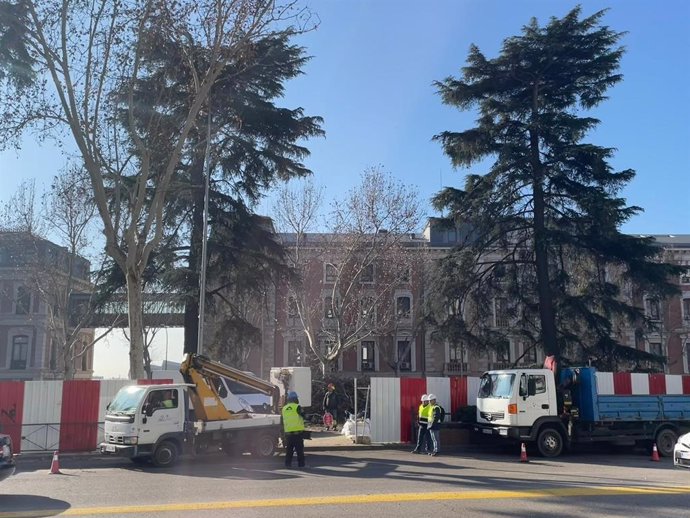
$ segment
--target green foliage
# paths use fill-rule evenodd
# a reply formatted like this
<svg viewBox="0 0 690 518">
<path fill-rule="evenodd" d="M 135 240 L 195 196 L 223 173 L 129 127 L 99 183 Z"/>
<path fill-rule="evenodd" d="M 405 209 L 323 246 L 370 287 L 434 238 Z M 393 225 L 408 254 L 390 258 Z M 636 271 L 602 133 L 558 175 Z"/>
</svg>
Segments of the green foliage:
<svg viewBox="0 0 690 518">
<path fill-rule="evenodd" d="M 583 113 L 606 99 L 606 91 L 622 79 L 618 69 L 623 50 L 619 43 L 623 35 L 602 24 L 603 10 L 583 19 L 579 6 L 561 19 L 552 18 L 543 28 L 533 19 L 519 35 L 505 39 L 499 57 L 487 59 L 476 46 L 472 46 L 460 79 L 450 77 L 435 84 L 444 103 L 463 110 L 478 109 L 475 127 L 459 132 L 446 131 L 434 136 L 456 167 L 469 167 L 487 160 L 493 161 L 485 174 L 468 174 L 464 190 L 449 188 L 435 196 L 434 205 L 448 214 L 449 224 L 471 226 L 470 240 L 440 262 L 435 291 L 440 295 L 435 314 L 442 336 L 464 341 L 471 347 L 499 348 L 510 336 L 530 344 L 540 343 L 547 354 L 593 360 L 609 368 L 634 350 L 621 347 L 615 338 L 620 317 L 637 326 L 644 321 L 643 311 L 619 291 L 622 285 L 634 286 L 635 290 L 666 295 L 675 290 L 667 278 L 680 270 L 658 260 L 660 250 L 651 239 L 621 234 L 618 228 L 641 208 L 627 206 L 619 191 L 635 177 L 632 170 L 614 171 L 609 163 L 615 150 L 583 141 L 599 121 Z M 451 301 L 462 303 L 463 311 L 454 314 L 443 307 Z M 495 321 L 498 303 L 501 307 L 501 324 Z"/>
</svg>

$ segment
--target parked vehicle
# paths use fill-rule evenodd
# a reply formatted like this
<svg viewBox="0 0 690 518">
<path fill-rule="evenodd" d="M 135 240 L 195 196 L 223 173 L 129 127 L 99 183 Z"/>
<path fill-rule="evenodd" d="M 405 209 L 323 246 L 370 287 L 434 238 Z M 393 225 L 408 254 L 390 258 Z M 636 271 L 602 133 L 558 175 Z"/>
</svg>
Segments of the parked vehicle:
<svg viewBox="0 0 690 518">
<path fill-rule="evenodd" d="M 679 437 L 674 449 L 673 455 L 674 463 L 676 467 L 690 468 L 690 432 Z"/>
<path fill-rule="evenodd" d="M 287 389 L 201 356 L 187 355 L 180 368 L 185 384 L 137 385 L 123 387 L 108 406 L 105 417 L 105 441 L 98 446 L 102 454 L 126 456 L 136 463 L 152 461 L 154 465 L 161 467 L 173 465 L 182 453 L 198 453 L 221 450 L 227 454 L 247 452 L 260 456 L 271 456 L 275 453 L 282 430 L 278 410 L 281 394 Z M 270 413 L 232 412 L 223 402 L 227 395 L 226 379 L 248 386 L 270 398 L 271 406 Z"/>
<path fill-rule="evenodd" d="M 0 482 L 10 476 L 15 472 L 16 466 L 15 460 L 14 458 L 11 439 L 9 435 L 0 434 Z"/>
<path fill-rule="evenodd" d="M 535 443 L 541 455 L 555 458 L 566 448 L 570 448 L 582 443 L 607 442 L 632 444 L 637 443 L 650 447 L 655 442 L 660 455 L 670 457 L 673 453 L 678 436 L 690 430 L 690 395 L 606 395 L 598 393 L 596 370 L 590 367 L 561 369 L 560 384 L 556 384 L 552 371 L 547 369 L 524 369 L 489 371 L 481 377 L 477 403 L 477 423 L 474 429 L 481 433 L 529 443 Z"/>
</svg>

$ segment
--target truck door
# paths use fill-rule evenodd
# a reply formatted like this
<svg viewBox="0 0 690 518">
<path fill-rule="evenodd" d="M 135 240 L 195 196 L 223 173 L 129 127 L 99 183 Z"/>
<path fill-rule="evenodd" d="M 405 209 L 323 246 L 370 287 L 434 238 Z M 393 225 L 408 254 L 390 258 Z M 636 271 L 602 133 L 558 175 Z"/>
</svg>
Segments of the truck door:
<svg viewBox="0 0 690 518">
<path fill-rule="evenodd" d="M 139 444 L 154 444 L 160 436 L 166 433 L 182 431 L 184 424 L 184 403 L 181 399 L 178 389 L 156 389 L 149 392 L 142 406 L 142 420 L 141 431 L 139 435 Z"/>
<path fill-rule="evenodd" d="M 556 408 L 552 409 L 549 399 L 549 395 L 547 389 L 547 380 L 545 374 L 534 374 L 522 373 L 519 384 L 518 400 L 517 404 L 518 410 L 518 426 L 525 427 L 531 427 L 538 418 L 547 415 L 554 415 Z"/>
</svg>

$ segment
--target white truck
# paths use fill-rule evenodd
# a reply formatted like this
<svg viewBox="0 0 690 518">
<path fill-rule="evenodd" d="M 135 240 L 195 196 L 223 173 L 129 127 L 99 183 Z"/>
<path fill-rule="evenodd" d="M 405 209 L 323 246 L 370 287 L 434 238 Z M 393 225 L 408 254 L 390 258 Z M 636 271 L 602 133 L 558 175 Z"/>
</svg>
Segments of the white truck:
<svg viewBox="0 0 690 518">
<path fill-rule="evenodd" d="M 595 368 L 590 367 L 570 367 L 561 370 L 558 385 L 552 371 L 547 369 L 517 369 L 486 372 L 481 378 L 477 401 L 477 423 L 474 430 L 481 433 L 528 443 L 534 443 L 543 457 L 557 457 L 566 448 L 574 447 L 578 444 L 601 442 L 624 444 L 638 443 L 650 447 L 656 443 L 660 456 L 671 456 L 678 436 L 690 430 L 690 395 L 615 395 L 599 393 Z"/>
<path fill-rule="evenodd" d="M 247 373 L 197 355 L 187 355 L 180 368 L 185 383 L 149 385 L 134 385 L 123 387 L 108 406 L 105 417 L 104 442 L 98 446 L 102 454 L 128 457 L 135 463 L 152 462 L 155 466 L 164 467 L 174 464 L 182 453 L 198 454 L 207 451 L 222 451 L 229 455 L 248 451 L 257 456 L 272 456 L 275 452 L 282 432 L 278 408 L 287 390 L 293 390 L 295 386 L 303 387 L 310 386 L 310 369 L 280 370 L 280 375 L 272 374 L 277 384 L 271 383 Z M 230 412 L 223 403 L 226 387 L 222 379 L 228 379 L 252 388 L 259 392 L 270 396 L 273 404 L 271 413 Z M 310 394 L 305 394 L 305 400 L 310 400 Z"/>
</svg>

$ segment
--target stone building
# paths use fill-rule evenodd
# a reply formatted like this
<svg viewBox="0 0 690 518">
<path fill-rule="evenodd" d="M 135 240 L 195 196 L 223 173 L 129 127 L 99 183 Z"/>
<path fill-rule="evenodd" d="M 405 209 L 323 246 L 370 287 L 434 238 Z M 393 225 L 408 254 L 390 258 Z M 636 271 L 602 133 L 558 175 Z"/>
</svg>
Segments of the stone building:
<svg viewBox="0 0 690 518">
<path fill-rule="evenodd" d="M 46 240 L 24 232 L 0 232 L 0 380 L 34 380 L 57 379 L 64 377 L 65 369 L 61 346 L 53 330 L 58 317 L 68 309 L 61 301 L 68 300 L 65 291 L 89 293 L 92 287 L 89 281 L 90 265 L 85 258 L 70 255 L 66 249 Z M 93 351 L 89 350 L 74 360 L 74 378 L 91 378 L 93 370 Z M 83 329 L 79 335 L 79 341 L 88 344 L 93 340 L 93 329 Z"/>
<path fill-rule="evenodd" d="M 518 338 L 511 339 L 506 351 L 479 354 L 466 350 L 461 345 L 434 340 L 433 329 L 416 320 L 416 310 L 424 299 L 426 286 L 418 271 L 413 270 L 409 281 L 398 284 L 384 304 L 394 309 L 395 323 L 386 333 L 367 337 L 346 352 L 330 369 L 346 375 L 364 374 L 373 376 L 476 375 L 488 369 L 506 368 L 518 365 L 540 365 L 544 359 L 542 350 L 531 348 Z M 658 321 L 657 330 L 640 335 L 630 327 L 621 327 L 618 339 L 627 345 L 665 356 L 668 360 L 665 369 L 668 374 L 690 373 L 690 235 L 680 236 L 653 236 L 659 244 L 663 260 L 688 266 L 688 272 L 677 280 L 681 294 L 662 301 L 643 296 L 633 302 L 639 307 L 644 307 L 647 316 Z M 249 369 L 264 373 L 269 365 L 307 365 L 312 362 L 303 327 L 285 285 L 280 285 L 269 296 L 270 304 L 264 304 L 265 312 L 262 316 L 262 347 L 252 352 L 249 362 Z M 463 229 L 444 229 L 431 218 L 422 234 L 405 236 L 402 245 L 417 253 L 423 253 L 433 259 L 444 255 L 463 238 Z M 314 302 L 319 304 L 324 314 L 318 325 L 329 326 L 329 291 L 333 280 L 328 257 L 316 254 L 305 283 L 313 287 L 310 296 Z M 491 317 L 493 327 L 506 326 L 500 301 L 496 301 Z M 324 235 L 307 233 L 303 239 L 317 249 Z M 375 291 L 378 272 L 386 267 L 376 265 L 366 279 Z M 288 245 L 297 238 L 293 235 L 280 235 L 281 240 Z M 329 346 L 326 340 L 318 346 L 325 348 Z"/>
</svg>

